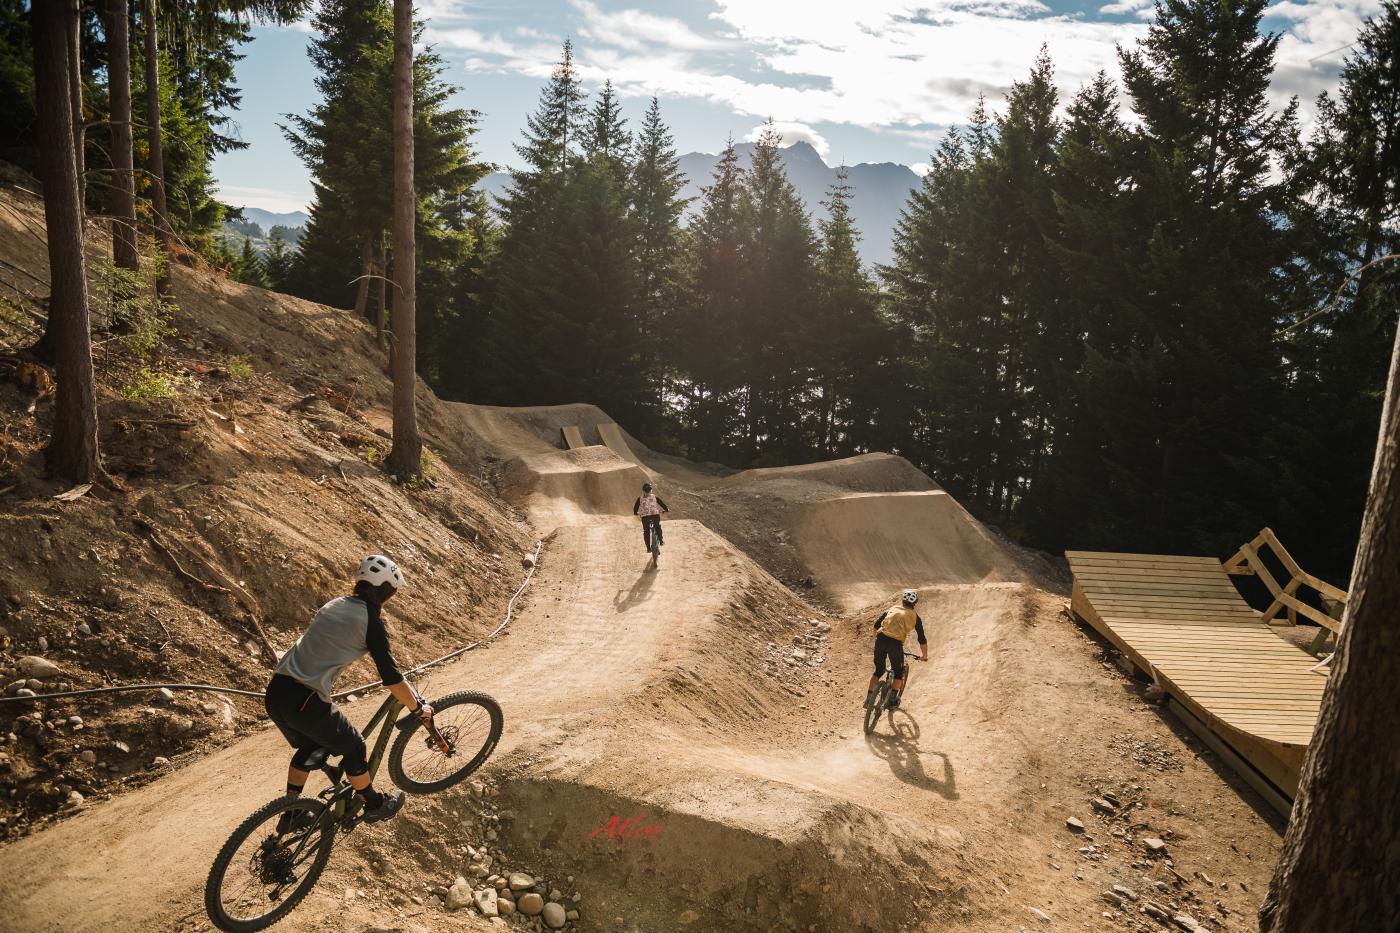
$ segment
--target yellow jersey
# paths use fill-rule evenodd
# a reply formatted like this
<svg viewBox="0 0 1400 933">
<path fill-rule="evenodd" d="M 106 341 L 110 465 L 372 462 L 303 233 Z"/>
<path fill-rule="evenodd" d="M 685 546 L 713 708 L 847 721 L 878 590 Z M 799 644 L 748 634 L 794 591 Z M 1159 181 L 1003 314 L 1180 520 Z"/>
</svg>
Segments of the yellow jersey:
<svg viewBox="0 0 1400 933">
<path fill-rule="evenodd" d="M 877 634 L 883 634 L 894 639 L 902 644 L 910 632 L 914 630 L 921 620 L 915 611 L 900 604 L 887 610 L 876 628 Z"/>
</svg>

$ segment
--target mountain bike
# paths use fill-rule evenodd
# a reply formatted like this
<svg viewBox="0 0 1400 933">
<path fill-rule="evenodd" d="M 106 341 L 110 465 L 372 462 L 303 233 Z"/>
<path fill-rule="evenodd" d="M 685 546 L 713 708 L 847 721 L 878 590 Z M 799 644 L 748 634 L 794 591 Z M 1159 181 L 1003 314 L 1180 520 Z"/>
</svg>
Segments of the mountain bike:
<svg viewBox="0 0 1400 933">
<path fill-rule="evenodd" d="M 887 703 L 894 691 L 893 684 L 896 677 L 892 668 L 886 670 L 880 679 L 875 690 L 873 700 L 865 705 L 864 731 L 868 734 L 873 731 Z M 904 686 L 899 692 L 900 699 L 908 688 L 912 672 L 911 666 L 906 663 L 904 674 Z M 904 652 L 905 657 L 918 661 L 923 661 L 921 655 L 907 651 Z"/>
<path fill-rule="evenodd" d="M 324 749 L 313 755 L 309 765 L 325 774 L 331 783 L 315 797 L 285 795 L 259 808 L 234 830 L 215 858 L 205 886 L 205 907 L 216 928 L 232 933 L 262 930 L 283 918 L 310 892 L 327 864 L 336 836 L 351 833 L 363 820 L 363 804 L 343 774 L 343 767 L 328 764 Z M 413 714 L 395 721 L 403 705 L 390 694 L 362 732 L 368 742 L 377 728 L 368 773 L 373 780 L 388 749 L 388 770 L 395 785 L 412 794 L 429 794 L 452 787 L 477 770 L 493 751 L 502 733 L 503 719 L 499 704 L 488 695 L 463 691 L 429 703 L 435 712 L 427 725 Z"/>
<path fill-rule="evenodd" d="M 650 568 L 654 570 L 658 568 L 658 563 L 662 545 L 659 525 L 653 530 L 651 535 L 650 550 L 651 555 Z"/>
</svg>

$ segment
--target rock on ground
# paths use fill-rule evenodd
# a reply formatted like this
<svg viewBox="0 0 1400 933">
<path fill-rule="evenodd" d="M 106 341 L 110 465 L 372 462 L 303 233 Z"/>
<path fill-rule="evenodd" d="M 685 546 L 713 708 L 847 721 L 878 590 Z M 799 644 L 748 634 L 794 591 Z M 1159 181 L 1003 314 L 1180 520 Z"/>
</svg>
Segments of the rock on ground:
<svg viewBox="0 0 1400 933">
<path fill-rule="evenodd" d="M 566 922 L 566 913 L 562 905 L 552 901 L 544 905 L 543 912 L 543 918 L 546 925 L 552 929 L 558 929 L 563 927 Z"/>
</svg>

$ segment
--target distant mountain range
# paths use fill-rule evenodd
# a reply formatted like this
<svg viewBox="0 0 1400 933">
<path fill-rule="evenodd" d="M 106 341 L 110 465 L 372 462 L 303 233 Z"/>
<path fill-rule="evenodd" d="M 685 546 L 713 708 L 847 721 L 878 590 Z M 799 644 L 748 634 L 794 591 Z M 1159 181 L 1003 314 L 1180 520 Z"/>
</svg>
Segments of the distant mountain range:
<svg viewBox="0 0 1400 933">
<path fill-rule="evenodd" d="M 894 229 L 911 191 L 920 184 L 919 176 L 908 166 L 896 163 L 864 163 L 847 167 L 848 181 L 853 190 L 852 215 L 861 236 L 860 253 L 867 266 L 888 263 L 892 257 L 891 241 Z M 820 202 L 827 198 L 828 187 L 836 180 L 836 168 L 828 165 L 808 142 L 798 142 L 779 150 L 787 174 L 815 220 L 826 215 Z M 709 186 L 718 154 L 692 152 L 679 157 L 680 167 L 689 180 L 682 190 L 683 197 L 693 198 L 687 216 L 698 212 L 702 187 Z M 495 172 L 485 177 L 477 186 L 497 198 L 509 189 L 510 179 L 508 172 Z M 755 143 L 735 144 L 741 166 L 747 168 L 751 163 Z"/>
<path fill-rule="evenodd" d="M 892 256 L 891 241 L 894 229 L 911 191 L 920 184 L 919 176 L 908 166 L 896 163 L 863 163 L 847 167 L 848 181 L 853 190 L 852 215 L 862 238 L 859 248 L 863 261 L 869 266 L 888 263 Z M 837 169 L 826 164 L 814 147 L 806 142 L 798 142 L 779 150 L 787 174 L 815 220 L 826 216 L 821 202 L 826 199 L 829 186 L 835 181 Z M 682 191 L 683 196 L 691 199 L 686 219 L 698 212 L 703 186 L 709 186 L 718 154 L 692 152 L 679 157 L 680 166 L 688 180 Z M 263 247 L 263 237 L 278 225 L 300 232 L 310 218 L 306 212 L 277 213 L 246 206 L 242 212 L 248 222 L 260 228 L 263 236 L 254 235 L 255 247 Z M 507 172 L 494 172 L 484 177 L 477 187 L 498 199 L 509 189 L 510 177 Z M 747 168 L 751 163 L 755 143 L 735 144 L 741 167 Z"/>
<path fill-rule="evenodd" d="M 309 220 L 309 213 L 302 211 L 297 211 L 286 213 L 276 213 L 253 207 L 244 207 L 242 212 L 246 220 L 259 226 L 265 231 L 270 232 L 273 226 L 282 226 L 292 229 L 303 228 Z"/>
</svg>

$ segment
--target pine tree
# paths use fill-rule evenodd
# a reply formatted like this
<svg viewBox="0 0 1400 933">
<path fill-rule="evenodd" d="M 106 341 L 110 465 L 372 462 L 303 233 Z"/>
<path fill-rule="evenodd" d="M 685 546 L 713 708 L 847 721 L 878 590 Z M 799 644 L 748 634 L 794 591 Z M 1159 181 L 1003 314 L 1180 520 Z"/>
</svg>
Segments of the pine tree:
<svg viewBox="0 0 1400 933">
<path fill-rule="evenodd" d="M 781 138 L 770 122 L 757 139 L 749 171 L 745 174 L 740 216 L 745 245 L 741 265 L 742 309 L 736 350 L 743 365 L 744 462 L 758 465 L 761 446 L 766 447 L 764 462 L 788 463 L 802 456 L 798 366 L 786 349 L 807 320 L 804 313 L 812 283 L 812 258 L 815 247 L 809 216 L 784 170 L 779 153 Z"/>
<path fill-rule="evenodd" d="M 261 259 L 253 247 L 251 238 L 244 236 L 241 250 L 233 266 L 233 277 L 241 283 L 264 288 L 268 287 L 268 279 Z"/>
<path fill-rule="evenodd" d="M 851 432 L 860 412 L 871 412 L 865 405 L 881 394 L 889 383 L 871 364 L 879 358 L 884 333 L 876 313 L 876 295 L 872 281 L 862 266 L 856 247 L 861 236 L 854 226 L 850 205 L 853 192 L 845 166 L 838 169 L 825 201 L 826 217 L 818 223 L 820 239 L 815 260 L 814 292 L 810 318 L 800 333 L 804 341 L 799 355 L 806 368 L 808 406 L 806 438 L 811 458 L 827 458 L 858 449 Z"/>
<path fill-rule="evenodd" d="M 278 291 L 287 290 L 293 264 L 293 255 L 282 232 L 282 228 L 274 226 L 269 236 L 268 249 L 262 259 L 263 269 L 266 280 L 265 287 Z"/>
<path fill-rule="evenodd" d="M 1277 225 L 1282 189 L 1268 177 L 1269 165 L 1288 147 L 1294 128 L 1293 112 L 1272 113 L 1267 98 L 1278 37 L 1257 32 L 1266 1 L 1161 0 L 1154 23 L 1136 49 L 1120 52 L 1125 88 L 1141 122 L 1132 135 L 1132 188 L 1128 199 L 1144 261 L 1130 272 L 1123 301 L 1138 303 L 1150 328 L 1152 356 L 1114 365 L 1134 367 L 1115 380 L 1120 391 L 1090 403 L 1132 410 L 1143 428 L 1130 437 L 1105 438 L 1105 456 L 1124 467 L 1120 488 L 1107 492 L 1124 505 L 1123 527 L 1137 529 L 1137 538 L 1116 543 L 1128 550 L 1151 541 L 1155 547 L 1187 553 L 1219 553 L 1267 522 L 1269 436 L 1276 429 L 1268 413 L 1279 397 L 1280 359 L 1272 336 L 1289 296 L 1280 293 L 1281 270 L 1289 261 L 1287 232 Z"/>
<path fill-rule="evenodd" d="M 281 128 L 296 153 L 312 171 L 314 200 L 300 259 L 307 266 L 303 295 L 347 307 L 345 286 L 332 286 L 355 279 L 353 306 L 357 315 L 365 316 L 370 286 L 370 267 L 375 245 L 388 227 L 392 211 L 392 10 L 387 0 L 352 0 L 343 4 L 322 4 L 312 22 L 317 34 L 307 52 L 317 71 L 315 82 L 322 99 L 307 115 L 289 115 Z"/>
<path fill-rule="evenodd" d="M 1147 320 L 1125 279 L 1142 260 L 1135 250 L 1134 224 L 1121 193 L 1126 181 L 1128 133 L 1120 117 L 1116 85 L 1101 71 L 1069 104 L 1054 166 L 1055 223 L 1047 241 L 1060 269 L 1057 323 L 1065 340 L 1080 346 L 1079 354 L 1066 364 L 1067 381 L 1052 413 L 1053 427 L 1046 465 L 1032 484 L 1020 519 L 1040 546 L 1057 551 L 1089 538 L 1105 547 L 1134 533 L 1121 524 L 1137 491 L 1122 481 L 1123 465 L 1105 453 L 1109 438 L 1135 436 L 1147 427 L 1132 409 L 1107 403 L 1118 389 L 1116 378 L 1135 369 L 1136 361 L 1153 356 L 1154 346 Z M 1094 513 L 1084 515 L 1084 501 L 1096 501 Z M 1079 537 L 1065 535 L 1070 528 Z"/>
<path fill-rule="evenodd" d="M 587 324 L 569 315 L 572 298 L 567 258 L 574 244 L 580 208 L 567 182 L 576 163 L 583 95 L 573 63 L 571 43 L 565 42 L 562 55 L 540 97 L 536 111 L 528 117 L 524 142 L 515 147 L 523 165 L 512 171 L 511 188 L 500 203 L 505 230 L 494 271 L 492 338 L 500 367 L 493 381 L 499 393 L 489 400 L 513 404 L 540 404 L 575 399 L 578 349 L 588 344 Z M 529 366 L 517 365 L 520 358 L 532 361 Z"/>
<path fill-rule="evenodd" d="M 735 352 L 742 318 L 741 267 L 744 245 L 743 226 L 744 174 L 731 138 L 716 163 L 710 185 L 702 189 L 701 210 L 686 232 L 685 289 L 687 300 L 665 331 L 666 356 L 681 390 L 680 415 L 685 447 L 692 458 L 719 461 L 729 459 L 730 441 L 736 419 L 735 397 L 742 376 Z"/>
<path fill-rule="evenodd" d="M 686 181 L 668 127 L 662 122 L 658 100 L 653 97 L 647 110 L 636 146 L 636 159 L 631 178 L 631 197 L 636 243 L 634 248 L 638 272 L 636 318 L 649 339 L 643 343 L 642 367 L 654 380 L 649 389 L 653 408 L 661 412 L 665 407 L 665 376 L 663 371 L 661 342 L 673 325 L 672 318 L 681 304 L 682 248 L 681 216 L 688 201 L 679 195 Z"/>
<path fill-rule="evenodd" d="M 1349 572 L 1366 491 L 1365 484 L 1384 382 L 1386 349 L 1393 342 L 1400 285 L 1394 262 L 1366 267 L 1380 257 L 1400 252 L 1400 234 L 1393 223 L 1400 210 L 1400 94 L 1400 5 L 1391 0 L 1361 30 L 1353 53 L 1346 60 L 1337 99 L 1325 94 L 1319 99 L 1317 129 L 1295 164 L 1295 182 L 1300 190 L 1293 207 L 1310 236 L 1300 246 L 1312 286 L 1311 308 L 1326 305 L 1348 276 L 1359 273 L 1330 311 L 1289 332 L 1287 357 L 1292 365 L 1289 402 L 1300 436 L 1287 457 L 1288 475 L 1294 479 L 1290 509 L 1274 526 L 1290 540 L 1301 541 L 1294 549 L 1300 561 L 1328 579 L 1344 582 Z"/>
</svg>

